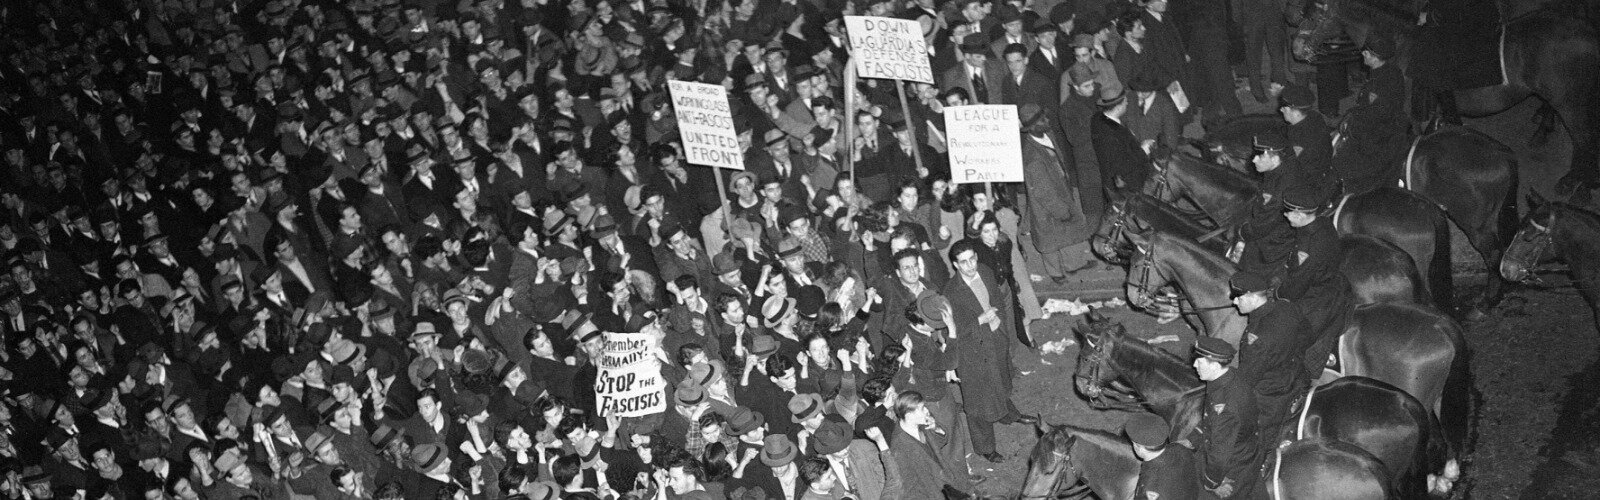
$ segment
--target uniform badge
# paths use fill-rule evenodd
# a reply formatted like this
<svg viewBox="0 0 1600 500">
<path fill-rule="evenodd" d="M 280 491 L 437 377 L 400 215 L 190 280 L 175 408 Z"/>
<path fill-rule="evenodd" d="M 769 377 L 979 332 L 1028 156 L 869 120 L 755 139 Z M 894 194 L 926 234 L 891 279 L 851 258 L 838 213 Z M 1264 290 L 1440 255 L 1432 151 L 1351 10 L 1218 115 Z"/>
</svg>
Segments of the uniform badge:
<svg viewBox="0 0 1600 500">
<path fill-rule="evenodd" d="M 1149 491 L 1145 491 L 1146 500 L 1158 500 L 1160 497 L 1160 493 Z"/>
<path fill-rule="evenodd" d="M 1254 344 L 1258 340 L 1258 336 L 1253 333 L 1247 334 L 1247 344 Z"/>
<path fill-rule="evenodd" d="M 1226 404 L 1214 404 L 1213 407 L 1214 413 L 1220 414 L 1225 410 Z"/>
</svg>

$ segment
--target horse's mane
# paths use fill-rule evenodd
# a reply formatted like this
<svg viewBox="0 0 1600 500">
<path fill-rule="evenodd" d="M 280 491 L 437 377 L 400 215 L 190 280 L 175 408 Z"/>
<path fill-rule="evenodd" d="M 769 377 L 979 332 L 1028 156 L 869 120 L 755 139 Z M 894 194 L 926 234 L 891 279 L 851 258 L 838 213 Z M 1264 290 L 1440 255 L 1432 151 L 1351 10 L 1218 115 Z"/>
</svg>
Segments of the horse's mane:
<svg viewBox="0 0 1600 500">
<path fill-rule="evenodd" d="M 1176 247 L 1185 252 L 1195 254 L 1197 264 L 1205 267 L 1199 271 L 1220 275 L 1225 279 L 1232 274 L 1235 265 L 1224 256 L 1210 250 L 1191 238 L 1186 238 L 1179 235 L 1161 232 L 1156 232 L 1151 239 L 1153 250 L 1155 245 L 1159 245 L 1164 242 Z"/>
<path fill-rule="evenodd" d="M 1152 196 L 1140 193 L 1129 200 L 1128 209 L 1129 213 L 1139 215 L 1143 222 L 1151 224 L 1156 230 L 1164 232 L 1179 232 L 1192 233 L 1194 238 L 1205 232 L 1206 228 L 1193 220 L 1190 216 L 1171 204 L 1162 201 Z"/>
<path fill-rule="evenodd" d="M 1099 460 L 1078 460 L 1074 462 L 1086 479 L 1090 477 L 1104 478 L 1114 474 L 1114 471 L 1131 469 L 1136 475 L 1140 466 L 1128 440 L 1118 433 L 1064 424 L 1056 428 L 1071 434 L 1080 442 L 1091 445 L 1101 451 Z"/>
<path fill-rule="evenodd" d="M 1259 180 L 1247 174 L 1222 165 L 1214 164 L 1186 154 L 1176 154 L 1171 156 L 1172 160 L 1166 168 L 1173 168 L 1175 163 L 1181 163 L 1195 168 L 1186 168 L 1186 171 L 1215 180 L 1226 187 L 1238 190 L 1247 191 L 1259 190 Z"/>
<path fill-rule="evenodd" d="M 1115 334 L 1123 340 L 1117 344 L 1117 348 L 1113 353 L 1116 357 L 1117 361 L 1131 372 L 1144 373 L 1159 373 L 1170 372 L 1176 367 L 1179 373 L 1185 373 L 1189 370 L 1188 365 L 1184 360 L 1169 352 L 1154 346 L 1144 340 L 1129 334 Z"/>
</svg>

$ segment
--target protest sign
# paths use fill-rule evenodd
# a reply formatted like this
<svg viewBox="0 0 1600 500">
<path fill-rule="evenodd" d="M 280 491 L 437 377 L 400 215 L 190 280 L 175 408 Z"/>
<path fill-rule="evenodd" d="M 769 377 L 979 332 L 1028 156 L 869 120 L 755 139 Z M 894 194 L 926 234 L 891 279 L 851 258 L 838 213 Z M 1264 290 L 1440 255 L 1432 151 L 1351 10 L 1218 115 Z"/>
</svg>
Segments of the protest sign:
<svg viewBox="0 0 1600 500">
<path fill-rule="evenodd" d="M 718 85 L 670 80 L 669 85 L 674 110 L 677 119 L 686 163 L 740 170 L 744 170 L 743 154 L 733 122 L 726 90 Z"/>
<path fill-rule="evenodd" d="M 945 107 L 944 111 L 950 168 L 954 183 L 1024 182 L 1018 115 L 1016 105 L 970 105 Z"/>
<path fill-rule="evenodd" d="M 602 416 L 637 417 L 660 412 L 666 409 L 667 404 L 664 390 L 666 385 L 660 374 L 660 359 L 654 355 L 658 342 L 655 336 L 649 333 L 617 333 L 605 332 L 603 338 L 603 354 L 597 363 L 598 373 L 595 383 L 597 414 Z"/>
<path fill-rule="evenodd" d="M 855 60 L 858 77 L 905 80 L 933 84 L 934 80 L 928 57 L 928 50 L 919 22 L 912 20 L 863 16 L 845 16 L 851 49 L 851 58 Z"/>
</svg>

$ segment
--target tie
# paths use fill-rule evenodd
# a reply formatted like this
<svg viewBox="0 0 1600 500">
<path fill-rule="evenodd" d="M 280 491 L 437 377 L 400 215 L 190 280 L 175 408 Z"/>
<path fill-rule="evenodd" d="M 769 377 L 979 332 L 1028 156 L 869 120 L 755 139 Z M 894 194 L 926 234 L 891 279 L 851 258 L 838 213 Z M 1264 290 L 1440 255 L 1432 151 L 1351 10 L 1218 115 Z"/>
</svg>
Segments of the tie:
<svg viewBox="0 0 1600 500">
<path fill-rule="evenodd" d="M 789 177 L 789 164 L 786 162 L 780 162 L 778 165 L 778 178 L 785 178 Z"/>
<path fill-rule="evenodd" d="M 984 81 L 983 74 L 980 72 L 974 72 L 972 76 L 972 82 L 976 101 L 982 103 L 988 103 L 989 101 L 986 85 Z"/>
</svg>

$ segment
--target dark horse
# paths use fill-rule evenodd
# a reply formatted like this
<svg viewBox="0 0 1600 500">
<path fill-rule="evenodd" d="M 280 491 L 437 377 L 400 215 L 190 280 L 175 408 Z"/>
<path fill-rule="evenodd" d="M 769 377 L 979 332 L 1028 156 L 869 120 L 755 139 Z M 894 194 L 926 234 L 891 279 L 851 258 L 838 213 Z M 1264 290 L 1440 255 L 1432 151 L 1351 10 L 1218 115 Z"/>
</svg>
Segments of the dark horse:
<svg viewBox="0 0 1600 500">
<path fill-rule="evenodd" d="M 1360 447 L 1346 442 L 1325 438 L 1316 438 L 1297 441 L 1277 449 L 1271 458 L 1267 469 L 1268 487 L 1271 497 L 1276 500 L 1386 500 L 1393 498 L 1390 475 L 1383 462 Z"/>
<path fill-rule="evenodd" d="M 1442 310 L 1450 311 L 1452 283 L 1449 221 L 1439 207 L 1414 193 L 1394 187 L 1384 187 L 1340 199 L 1334 213 L 1334 224 L 1341 234 L 1365 234 L 1390 243 L 1405 251 L 1426 280 L 1422 281 L 1422 294 Z M 1246 219 L 1255 205 L 1263 202 L 1259 179 L 1229 168 L 1184 155 L 1172 155 L 1168 161 L 1155 162 L 1156 174 L 1149 179 L 1145 191 L 1170 204 L 1183 199 L 1193 204 L 1221 227 L 1235 227 Z"/>
<path fill-rule="evenodd" d="M 1459 477 L 1459 468 L 1450 456 L 1450 446 L 1437 422 L 1425 406 L 1406 391 L 1376 379 L 1358 376 L 1347 376 L 1316 388 L 1307 397 L 1292 439 L 1325 438 L 1348 442 L 1370 453 L 1384 464 L 1390 464 L 1391 477 L 1390 488 L 1401 498 L 1421 498 L 1431 493 L 1446 493 Z"/>
<path fill-rule="evenodd" d="M 1596 316 L 1597 327 L 1600 327 L 1600 214 L 1563 202 L 1547 201 L 1531 196 L 1530 203 L 1533 207 L 1501 263 L 1499 272 L 1505 279 L 1516 281 L 1531 281 L 1534 276 L 1534 268 L 1542 259 L 1553 259 L 1567 263 L 1573 286 L 1584 298 Z"/>
<path fill-rule="evenodd" d="M 1124 196 L 1113 192 L 1100 225 L 1091 242 L 1093 250 L 1107 261 L 1126 264 L 1134 248 L 1124 235 L 1125 229 L 1137 232 L 1156 230 L 1182 238 L 1195 240 L 1201 247 L 1220 255 L 1226 250 L 1226 241 L 1176 207 L 1145 194 Z M 1351 283 L 1357 305 L 1381 302 L 1426 303 L 1427 299 L 1423 294 L 1421 277 L 1409 255 L 1394 245 L 1369 235 L 1341 235 L 1341 271 Z"/>
<path fill-rule="evenodd" d="M 1502 25 L 1500 54 L 1504 79 L 1501 85 L 1454 91 L 1459 114 L 1468 117 L 1485 117 L 1503 112 L 1530 98 L 1537 97 L 1558 116 L 1567 131 L 1573 146 L 1571 169 L 1559 185 L 1568 187 L 1593 183 L 1600 178 L 1600 103 L 1594 99 L 1600 83 L 1594 76 L 1600 73 L 1600 43 L 1591 22 L 1573 14 L 1552 9 L 1542 9 L 1507 21 Z M 1326 0 L 1329 14 L 1324 21 L 1302 35 L 1306 46 L 1315 47 L 1332 38 L 1347 35 L 1360 47 L 1374 33 L 1392 33 L 1396 38 L 1400 61 L 1409 60 L 1415 39 L 1417 14 L 1411 7 L 1411 0 Z"/>
<path fill-rule="evenodd" d="M 1133 454 L 1131 444 L 1119 434 L 1067 425 L 1052 426 L 1040 420 L 1037 429 L 1038 440 L 1031 453 L 1028 470 L 1021 492 L 1022 500 L 1088 496 L 1089 492 L 1101 500 L 1132 500 L 1135 495 L 1141 464 Z"/>
<path fill-rule="evenodd" d="M 1306 434 L 1342 440 L 1360 447 L 1387 463 L 1393 486 L 1400 491 L 1426 491 L 1436 482 L 1428 471 L 1451 471 L 1448 461 L 1449 445 L 1434 423 L 1428 410 L 1402 389 L 1367 377 L 1344 377 L 1317 389 L 1301 421 Z M 1149 410 L 1175 423 L 1170 440 L 1185 440 L 1201 418 L 1204 387 L 1186 362 L 1127 333 L 1124 327 L 1092 314 L 1083 328 L 1076 329 L 1082 344 L 1074 378 L 1079 392 L 1093 401 L 1105 400 L 1097 406 L 1111 406 L 1140 411 Z"/>
<path fill-rule="evenodd" d="M 1467 238 L 1469 243 L 1489 265 L 1498 262 L 1515 231 L 1517 215 L 1518 168 L 1514 152 L 1495 139 L 1473 129 L 1452 125 L 1416 138 L 1402 164 L 1395 167 L 1403 171 L 1402 181 L 1405 187 L 1440 206 Z M 1239 169 L 1246 168 L 1253 153 L 1252 142 L 1255 136 L 1283 128 L 1283 121 L 1278 115 L 1241 115 L 1209 131 L 1204 142 L 1199 145 L 1211 161 Z M 1491 309 L 1502 297 L 1504 280 L 1491 276 L 1481 297 L 1472 304 L 1474 314 Z"/>
<path fill-rule="evenodd" d="M 1401 303 L 1375 303 L 1357 307 L 1346 330 L 1340 338 L 1339 351 L 1344 374 L 1370 376 L 1402 387 L 1437 411 L 1460 408 L 1445 400 L 1447 386 L 1466 389 L 1471 384 L 1466 379 L 1466 366 L 1457 360 L 1466 358 L 1461 329 L 1454 320 L 1426 305 Z M 1130 304 L 1141 307 L 1153 302 L 1152 291 L 1169 284 L 1180 289 L 1192 302 L 1204 305 L 1216 320 L 1203 322 L 1207 327 L 1203 334 L 1237 343 L 1245 322 L 1229 305 L 1228 279 L 1236 269 L 1234 264 L 1221 256 L 1204 250 L 1192 242 L 1161 233 L 1129 234 L 1136 244 L 1136 255 L 1128 276 L 1127 292 Z"/>
</svg>

